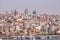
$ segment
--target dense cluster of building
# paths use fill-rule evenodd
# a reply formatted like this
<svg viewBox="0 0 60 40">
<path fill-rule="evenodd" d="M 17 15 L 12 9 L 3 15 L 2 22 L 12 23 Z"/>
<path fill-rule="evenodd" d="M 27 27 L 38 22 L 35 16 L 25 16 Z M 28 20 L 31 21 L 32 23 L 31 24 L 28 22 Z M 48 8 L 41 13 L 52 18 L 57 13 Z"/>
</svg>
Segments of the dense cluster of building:
<svg viewBox="0 0 60 40">
<path fill-rule="evenodd" d="M 19 13 L 15 10 L 16 11 L 12 14 L 0 14 L 0 36 L 10 36 L 8 37 L 15 36 L 29 36 L 42 35 L 57 35 L 58 34 L 59 36 L 60 32 L 60 15 L 54 15 L 40 14 L 36 14 L 36 12 L 35 10 L 32 14 L 28 14 L 27 8 L 25 12 L 26 13 Z"/>
</svg>

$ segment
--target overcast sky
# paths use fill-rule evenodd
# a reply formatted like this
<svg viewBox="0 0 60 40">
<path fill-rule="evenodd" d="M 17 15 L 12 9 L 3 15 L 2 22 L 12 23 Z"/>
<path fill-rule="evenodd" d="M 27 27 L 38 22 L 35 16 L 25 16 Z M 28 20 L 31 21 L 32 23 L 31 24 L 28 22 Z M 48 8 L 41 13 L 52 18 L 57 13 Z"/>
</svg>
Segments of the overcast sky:
<svg viewBox="0 0 60 40">
<path fill-rule="evenodd" d="M 39 13 L 43 14 L 41 13 L 54 14 L 59 14 L 60 12 L 60 0 L 0 0 L 0 13 L 5 11 L 9 11 L 10 13 L 11 9 L 16 9 L 20 12 L 24 12 L 24 9 L 27 8 L 28 8 L 30 12 L 33 12 L 31 11 L 36 10 L 38 14 Z"/>
</svg>

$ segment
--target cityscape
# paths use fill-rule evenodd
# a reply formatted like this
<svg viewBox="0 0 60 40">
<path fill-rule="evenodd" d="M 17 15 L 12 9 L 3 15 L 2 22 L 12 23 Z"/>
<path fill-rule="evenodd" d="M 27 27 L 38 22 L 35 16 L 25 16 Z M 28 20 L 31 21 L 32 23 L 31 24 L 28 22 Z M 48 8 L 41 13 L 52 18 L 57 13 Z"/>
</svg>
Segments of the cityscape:
<svg viewBox="0 0 60 40">
<path fill-rule="evenodd" d="M 0 40 L 60 40 L 60 0 L 0 0 Z"/>
<path fill-rule="evenodd" d="M 60 37 L 60 15 L 55 15 L 41 14 L 36 14 L 38 13 L 34 10 L 31 15 L 30 13 L 29 15 L 29 13 L 28 9 L 25 9 L 24 13 L 20 13 L 16 10 L 13 10 L 15 11 L 10 14 L 9 14 L 7 10 L 5 14 L 0 14 L 0 37 L 13 37 L 20 36 L 20 37 L 24 36 L 25 37 L 32 36 L 32 37 L 36 36 L 40 35 L 38 36 L 45 35 L 52 35 L 52 37 L 57 37 L 55 36 Z"/>
</svg>

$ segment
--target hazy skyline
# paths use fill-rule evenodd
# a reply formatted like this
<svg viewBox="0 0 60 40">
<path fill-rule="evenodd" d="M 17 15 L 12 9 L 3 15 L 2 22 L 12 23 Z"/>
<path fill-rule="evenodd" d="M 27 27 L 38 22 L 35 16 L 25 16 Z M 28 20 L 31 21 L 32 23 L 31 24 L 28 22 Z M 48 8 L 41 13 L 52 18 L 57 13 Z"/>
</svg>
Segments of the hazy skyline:
<svg viewBox="0 0 60 40">
<path fill-rule="evenodd" d="M 16 9 L 20 12 L 24 12 L 24 11 L 27 7 L 29 11 L 32 12 L 34 10 L 38 11 L 36 12 L 38 13 L 42 13 L 40 14 L 44 13 L 51 14 L 49 13 L 54 14 L 59 14 L 60 12 L 60 0 L 0 0 L 0 13 L 2 13 L 6 11 L 9 11 L 10 13 L 11 9 Z"/>
</svg>

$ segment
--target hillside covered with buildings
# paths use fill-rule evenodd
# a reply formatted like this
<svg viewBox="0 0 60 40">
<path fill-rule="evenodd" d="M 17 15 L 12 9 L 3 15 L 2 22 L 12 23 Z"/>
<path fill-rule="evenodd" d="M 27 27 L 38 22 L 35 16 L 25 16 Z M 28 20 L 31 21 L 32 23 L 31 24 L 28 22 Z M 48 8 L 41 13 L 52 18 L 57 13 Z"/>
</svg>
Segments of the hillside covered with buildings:
<svg viewBox="0 0 60 40">
<path fill-rule="evenodd" d="M 31 15 L 30 13 L 29 15 L 28 10 L 27 8 L 24 12 L 25 13 L 20 13 L 15 10 L 14 13 L 9 14 L 7 11 L 6 14 L 0 14 L 0 37 L 9 36 L 9 37 L 14 36 L 29 36 L 42 35 L 60 35 L 60 15 L 55 15 L 41 14 L 37 14 L 36 11 L 33 11 Z"/>
</svg>

